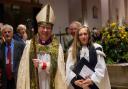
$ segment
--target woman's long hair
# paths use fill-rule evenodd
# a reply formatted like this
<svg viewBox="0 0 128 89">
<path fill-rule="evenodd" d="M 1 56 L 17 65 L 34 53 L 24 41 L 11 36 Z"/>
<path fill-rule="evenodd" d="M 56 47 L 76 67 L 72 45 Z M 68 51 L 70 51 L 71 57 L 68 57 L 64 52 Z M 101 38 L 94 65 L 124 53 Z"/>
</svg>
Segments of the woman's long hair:
<svg viewBox="0 0 128 89">
<path fill-rule="evenodd" d="M 89 28 L 85 26 L 83 26 L 76 32 L 75 36 L 72 46 L 72 57 L 74 61 L 75 64 L 77 59 L 78 50 L 81 49 L 82 45 L 79 39 L 79 31 L 82 29 L 87 29 L 87 34 L 88 32 L 89 37 L 87 45 L 88 48 L 92 43 L 92 41 L 91 32 Z"/>
</svg>

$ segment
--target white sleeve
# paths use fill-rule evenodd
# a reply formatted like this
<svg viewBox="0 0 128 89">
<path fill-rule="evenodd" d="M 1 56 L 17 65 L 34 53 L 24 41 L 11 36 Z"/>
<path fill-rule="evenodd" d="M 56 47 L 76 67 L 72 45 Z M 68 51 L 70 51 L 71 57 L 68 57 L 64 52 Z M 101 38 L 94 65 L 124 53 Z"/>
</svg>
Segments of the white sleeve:
<svg viewBox="0 0 128 89">
<path fill-rule="evenodd" d="M 66 81 L 68 86 L 69 86 L 71 81 L 76 75 L 72 70 L 73 69 L 74 61 L 73 63 L 72 52 L 72 48 L 70 47 L 68 51 L 68 55 L 66 65 Z"/>
<path fill-rule="evenodd" d="M 100 54 L 97 54 L 97 63 L 95 67 L 95 71 L 93 75 L 92 73 L 91 80 L 98 86 L 100 82 L 103 78 L 105 73 L 106 65 L 104 60 L 104 56 Z"/>
</svg>

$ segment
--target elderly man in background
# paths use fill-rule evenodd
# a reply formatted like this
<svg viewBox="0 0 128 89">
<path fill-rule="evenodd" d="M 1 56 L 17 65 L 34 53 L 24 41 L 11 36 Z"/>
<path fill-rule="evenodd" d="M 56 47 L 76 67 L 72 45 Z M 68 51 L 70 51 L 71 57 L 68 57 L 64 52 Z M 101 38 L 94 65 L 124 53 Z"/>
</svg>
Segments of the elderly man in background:
<svg viewBox="0 0 128 89">
<path fill-rule="evenodd" d="M 68 34 L 67 35 L 63 37 L 64 44 L 64 48 L 63 48 L 65 55 L 65 61 L 66 61 L 68 53 L 67 55 L 67 51 L 72 44 L 75 37 L 76 33 L 80 28 L 82 26 L 80 22 L 78 21 L 72 21 L 68 28 L 66 29 Z"/>
<path fill-rule="evenodd" d="M 2 29 L 2 36 L 4 37 L 5 41 L 1 44 L 0 51 L 1 52 L 0 55 L 0 65 L 1 75 L 2 85 L 2 89 L 15 89 L 16 87 L 17 73 L 19 64 L 23 50 L 25 45 L 21 42 L 17 41 L 13 39 L 13 27 L 10 25 L 6 24 L 2 27 L 1 31 Z"/>
<path fill-rule="evenodd" d="M 68 32 L 70 36 L 71 34 L 71 39 L 69 40 L 68 47 L 70 47 L 72 43 L 74 38 L 75 38 L 76 33 L 80 28 L 82 26 L 80 22 L 79 21 L 75 21 L 71 22 L 71 24 L 69 26 Z"/>
<path fill-rule="evenodd" d="M 17 28 L 17 33 L 13 35 L 15 36 L 13 38 L 18 41 L 20 41 L 24 43 L 25 43 L 26 39 L 27 41 L 27 36 L 26 29 L 27 29 L 25 25 L 23 24 L 19 24 Z"/>
</svg>

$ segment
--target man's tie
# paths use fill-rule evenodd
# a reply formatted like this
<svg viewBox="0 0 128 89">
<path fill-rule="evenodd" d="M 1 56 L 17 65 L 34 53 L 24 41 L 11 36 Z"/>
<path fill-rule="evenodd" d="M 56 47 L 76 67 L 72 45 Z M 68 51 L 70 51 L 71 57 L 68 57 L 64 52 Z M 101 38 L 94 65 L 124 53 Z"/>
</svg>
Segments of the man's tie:
<svg viewBox="0 0 128 89">
<path fill-rule="evenodd" d="M 11 74 L 11 67 L 12 69 L 11 64 L 11 48 L 9 44 L 7 47 L 8 48 L 7 53 L 7 60 L 5 61 L 7 61 L 6 65 L 6 69 L 7 79 L 10 80 L 11 80 L 12 75 Z"/>
</svg>

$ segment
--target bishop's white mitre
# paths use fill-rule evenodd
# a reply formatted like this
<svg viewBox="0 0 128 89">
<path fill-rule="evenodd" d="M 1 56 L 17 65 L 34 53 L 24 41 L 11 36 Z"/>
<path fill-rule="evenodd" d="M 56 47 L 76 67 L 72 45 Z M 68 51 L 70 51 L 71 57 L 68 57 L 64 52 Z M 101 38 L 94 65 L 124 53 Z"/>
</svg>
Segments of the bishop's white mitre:
<svg viewBox="0 0 128 89">
<path fill-rule="evenodd" d="M 36 17 L 37 23 L 47 23 L 54 24 L 55 19 L 54 12 L 51 6 L 52 5 L 46 4 L 40 11 L 37 15 Z"/>
</svg>

